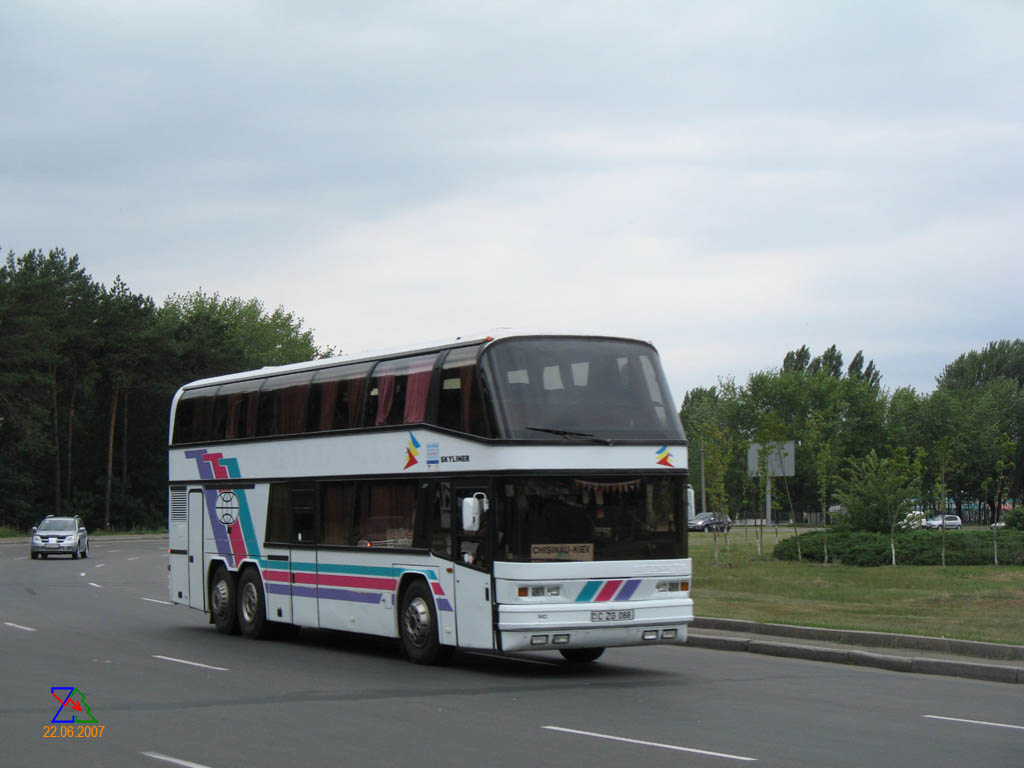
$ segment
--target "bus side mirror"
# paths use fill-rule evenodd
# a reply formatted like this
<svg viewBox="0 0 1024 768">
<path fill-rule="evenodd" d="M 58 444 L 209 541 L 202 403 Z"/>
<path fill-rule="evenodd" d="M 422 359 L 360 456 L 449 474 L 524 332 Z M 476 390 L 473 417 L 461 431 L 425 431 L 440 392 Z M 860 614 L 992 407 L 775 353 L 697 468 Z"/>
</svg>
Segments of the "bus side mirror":
<svg viewBox="0 0 1024 768">
<path fill-rule="evenodd" d="M 476 492 L 472 497 L 466 497 L 462 499 L 462 527 L 464 532 L 469 533 L 477 533 L 480 529 L 482 514 L 488 509 L 488 501 L 486 495 L 480 492 Z"/>
</svg>

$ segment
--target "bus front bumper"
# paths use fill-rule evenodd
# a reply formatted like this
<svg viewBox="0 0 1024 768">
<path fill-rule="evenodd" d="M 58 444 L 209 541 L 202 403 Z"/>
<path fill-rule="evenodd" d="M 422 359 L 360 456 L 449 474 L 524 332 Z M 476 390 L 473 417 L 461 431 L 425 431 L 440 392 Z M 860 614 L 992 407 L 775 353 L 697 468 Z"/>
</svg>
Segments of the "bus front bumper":
<svg viewBox="0 0 1024 768">
<path fill-rule="evenodd" d="M 686 599 L 596 603 L 586 603 L 583 607 L 573 604 L 522 605 L 500 605 L 498 629 L 501 651 L 556 650 L 565 648 L 612 647 L 663 644 L 686 644 L 687 624 L 693 620 L 693 600 Z"/>
</svg>

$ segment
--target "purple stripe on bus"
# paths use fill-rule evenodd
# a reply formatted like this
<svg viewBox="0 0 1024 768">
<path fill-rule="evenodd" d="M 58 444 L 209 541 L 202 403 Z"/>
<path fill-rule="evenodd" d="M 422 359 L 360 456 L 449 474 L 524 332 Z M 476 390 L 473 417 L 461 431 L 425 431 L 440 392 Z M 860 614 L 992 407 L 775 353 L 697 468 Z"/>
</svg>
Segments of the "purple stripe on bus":
<svg viewBox="0 0 1024 768">
<path fill-rule="evenodd" d="M 351 602 L 375 604 L 380 603 L 383 597 L 383 593 L 374 593 L 360 592 L 344 589 L 333 589 L 320 587 L 319 592 L 319 597 L 323 599 L 341 600 Z"/>
<path fill-rule="evenodd" d="M 629 600 L 635 592 L 638 587 L 641 583 L 641 579 L 634 579 L 626 582 L 620 590 L 618 594 L 615 598 L 615 600 Z"/>
<path fill-rule="evenodd" d="M 371 604 L 376 604 L 380 602 L 385 593 L 372 593 L 360 592 L 344 589 L 340 590 L 322 587 L 317 591 L 317 587 L 311 587 L 272 582 L 266 581 L 265 585 L 268 594 L 286 595 L 301 597 L 328 599 Z M 437 597 L 437 608 L 441 611 L 452 612 L 453 608 L 447 598 Z"/>
</svg>

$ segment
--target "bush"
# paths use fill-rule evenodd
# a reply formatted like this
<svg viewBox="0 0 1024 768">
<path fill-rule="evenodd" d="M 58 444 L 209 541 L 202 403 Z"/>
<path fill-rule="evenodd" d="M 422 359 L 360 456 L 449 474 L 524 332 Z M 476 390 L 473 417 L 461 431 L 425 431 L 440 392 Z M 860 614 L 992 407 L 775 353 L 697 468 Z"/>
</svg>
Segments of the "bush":
<svg viewBox="0 0 1024 768">
<path fill-rule="evenodd" d="M 1024 507 L 1018 506 L 1007 512 L 1004 517 L 1007 528 L 1024 531 Z"/>
<path fill-rule="evenodd" d="M 847 565 L 868 566 L 891 565 L 890 537 L 880 532 L 830 532 L 828 543 L 830 560 Z M 946 565 L 978 565 L 993 564 L 993 534 L 988 531 L 959 531 L 946 533 Z M 942 565 L 942 549 L 941 534 L 934 531 L 917 530 L 898 533 L 895 538 L 896 558 L 897 565 Z M 1000 565 L 1024 565 L 1024 531 L 1003 530 L 997 532 Z M 823 532 L 817 531 L 800 535 L 802 559 L 814 562 L 823 562 Z M 773 550 L 773 557 L 782 560 L 796 560 L 796 542 L 794 536 L 779 542 Z"/>
</svg>

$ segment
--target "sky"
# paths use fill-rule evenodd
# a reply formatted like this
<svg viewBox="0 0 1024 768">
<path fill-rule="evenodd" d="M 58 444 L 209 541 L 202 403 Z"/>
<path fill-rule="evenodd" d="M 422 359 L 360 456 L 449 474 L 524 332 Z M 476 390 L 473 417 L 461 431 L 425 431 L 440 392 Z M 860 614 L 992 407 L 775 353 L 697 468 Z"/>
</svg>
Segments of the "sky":
<svg viewBox="0 0 1024 768">
<path fill-rule="evenodd" d="M 65 248 L 99 282 L 110 285 L 119 274 L 131 289 L 157 300 L 196 290 L 259 300 L 295 313 L 320 344 L 348 353 L 511 328 L 609 334 L 650 340 L 658 347 L 677 404 L 688 390 L 780 366 L 787 351 L 806 345 L 817 355 L 835 343 L 849 362 L 859 349 L 881 370 L 883 387 L 931 391 L 945 364 L 994 340 L 1024 336 L 1024 256 L 1024 3 L 1019 0 L 839 2 L 812 0 L 625 2 L 423 2 L 115 0 L 3 0 L 0 14 L 0 250 Z"/>
</svg>

